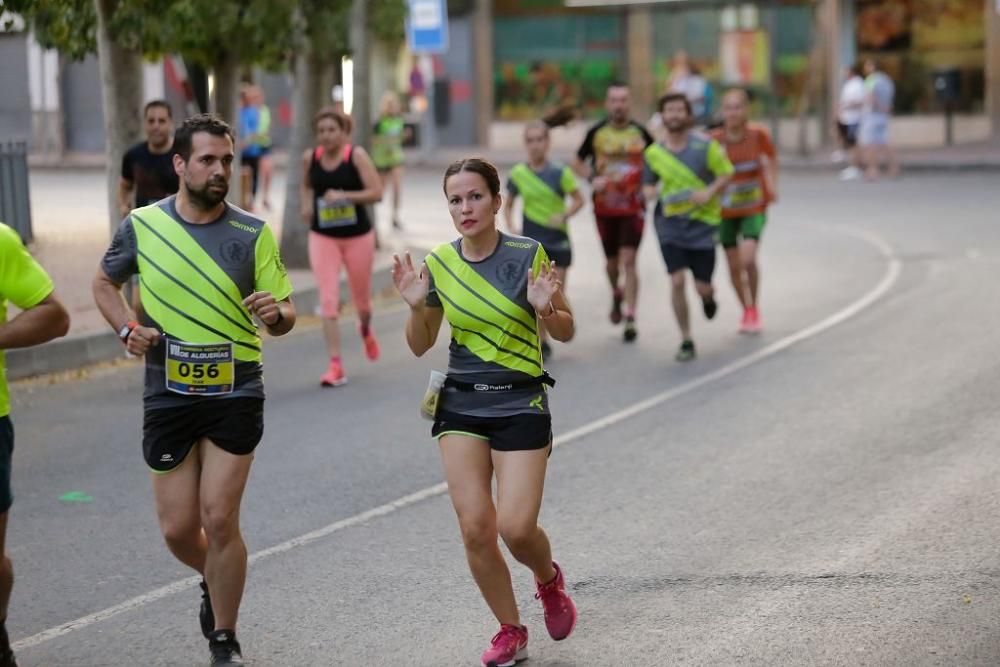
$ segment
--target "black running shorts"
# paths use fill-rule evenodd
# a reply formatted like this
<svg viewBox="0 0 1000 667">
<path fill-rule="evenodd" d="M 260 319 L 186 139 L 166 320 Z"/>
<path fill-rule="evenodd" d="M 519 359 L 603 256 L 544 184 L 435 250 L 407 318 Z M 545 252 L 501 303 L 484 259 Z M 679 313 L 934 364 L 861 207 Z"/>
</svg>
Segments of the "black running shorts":
<svg viewBox="0 0 1000 667">
<path fill-rule="evenodd" d="M 547 447 L 552 443 L 551 415 L 545 414 L 526 413 L 503 417 L 475 417 L 439 410 L 432 428 L 432 437 L 439 438 L 445 435 L 466 435 L 486 441 L 493 450 L 506 451 L 537 450 Z"/>
<path fill-rule="evenodd" d="M 255 449 L 263 436 L 263 398 L 238 397 L 195 400 L 188 406 L 154 409 L 147 409 L 144 414 L 143 452 L 147 464 L 154 472 L 161 473 L 172 471 L 182 463 L 194 445 L 202 438 L 207 438 L 220 448 L 234 455 L 250 455 Z"/>
<path fill-rule="evenodd" d="M 13 501 L 11 482 L 12 457 L 14 446 L 14 434 L 13 425 L 9 416 L 2 416 L 0 420 L 0 514 L 7 512 L 11 506 Z"/>
<path fill-rule="evenodd" d="M 707 249 L 696 249 L 682 248 L 671 243 L 661 244 L 661 250 L 669 275 L 685 269 L 690 269 L 696 281 L 704 283 L 711 283 L 714 270 L 716 254 L 715 248 Z"/>
</svg>

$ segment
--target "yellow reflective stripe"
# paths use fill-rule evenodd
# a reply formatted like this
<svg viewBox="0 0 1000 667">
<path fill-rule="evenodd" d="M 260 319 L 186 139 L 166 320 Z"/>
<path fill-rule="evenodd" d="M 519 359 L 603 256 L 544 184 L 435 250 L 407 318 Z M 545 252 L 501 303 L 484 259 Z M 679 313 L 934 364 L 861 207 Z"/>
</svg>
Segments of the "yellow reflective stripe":
<svg viewBox="0 0 1000 667">
<path fill-rule="evenodd" d="M 156 205 L 136 210 L 132 215 L 137 244 L 148 256 L 155 257 L 165 270 L 176 276 L 181 277 L 195 290 L 219 303 L 232 318 L 252 324 L 252 320 L 248 311 L 242 304 L 243 297 L 235 283 L 205 250 L 185 231 L 181 225 Z"/>
<path fill-rule="evenodd" d="M 139 273 L 143 292 L 145 310 L 170 336 L 192 343 L 232 342 L 236 344 L 236 358 L 242 361 L 259 362 L 261 345 L 259 334 L 248 312 L 242 305 L 242 296 L 232 280 L 179 224 L 157 207 L 146 207 L 133 214 L 133 227 L 136 237 Z"/>
<path fill-rule="evenodd" d="M 231 340 L 222 332 L 165 300 L 146 280 L 140 270 L 140 285 L 142 289 L 143 308 L 149 316 L 163 327 L 167 336 L 186 342 L 199 343 L 225 342 Z M 246 340 L 232 340 L 234 344 L 234 356 L 238 361 L 260 362 L 262 358 L 259 336 L 253 343 Z M 164 323 L 169 322 L 169 327 Z"/>
<path fill-rule="evenodd" d="M 557 193 L 529 167 L 523 163 L 519 163 L 512 170 L 510 176 L 524 199 L 524 211 L 527 218 L 541 225 L 565 231 L 568 226 L 564 224 L 556 225 L 549 225 L 550 219 L 555 215 L 565 212 L 566 208 L 564 198 Z"/>
<path fill-rule="evenodd" d="M 652 144 L 644 152 L 647 163 L 661 180 L 661 198 L 665 215 L 670 216 L 668 202 L 670 196 L 684 190 L 704 189 L 708 186 L 690 168 L 659 144 Z M 707 204 L 687 211 L 679 211 L 675 214 L 682 214 L 701 222 L 712 225 L 721 224 L 721 206 L 717 197 L 713 197 Z"/>
<path fill-rule="evenodd" d="M 560 181 L 560 185 L 563 191 L 568 194 L 572 194 L 578 190 L 578 187 L 575 176 L 572 170 L 568 166 L 563 168 Z"/>
<path fill-rule="evenodd" d="M 440 245 L 427 257 L 435 261 L 444 270 L 435 273 L 435 282 L 438 283 L 438 273 L 445 280 L 453 280 L 476 298 L 472 308 L 478 313 L 482 310 L 485 315 L 494 322 L 499 315 L 501 324 L 508 324 L 520 326 L 521 330 L 511 327 L 515 332 L 524 337 L 537 334 L 536 317 L 509 299 L 467 264 L 451 243 Z"/>
</svg>

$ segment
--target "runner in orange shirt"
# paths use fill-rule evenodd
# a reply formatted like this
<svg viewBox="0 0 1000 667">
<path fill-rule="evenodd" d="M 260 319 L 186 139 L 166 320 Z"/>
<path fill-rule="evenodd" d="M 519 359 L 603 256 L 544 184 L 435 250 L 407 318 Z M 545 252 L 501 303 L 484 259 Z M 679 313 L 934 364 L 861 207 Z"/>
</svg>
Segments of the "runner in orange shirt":
<svg viewBox="0 0 1000 667">
<path fill-rule="evenodd" d="M 743 89 L 731 89 L 724 95 L 722 103 L 723 126 L 712 134 L 723 145 L 736 172 L 722 195 L 723 220 L 719 230 L 719 239 L 725 250 L 732 284 L 743 307 L 740 333 L 757 333 L 762 329 L 758 308 L 759 287 L 758 248 L 765 223 L 767 206 L 777 200 L 777 155 L 767 130 L 748 122 L 748 95 Z"/>
</svg>

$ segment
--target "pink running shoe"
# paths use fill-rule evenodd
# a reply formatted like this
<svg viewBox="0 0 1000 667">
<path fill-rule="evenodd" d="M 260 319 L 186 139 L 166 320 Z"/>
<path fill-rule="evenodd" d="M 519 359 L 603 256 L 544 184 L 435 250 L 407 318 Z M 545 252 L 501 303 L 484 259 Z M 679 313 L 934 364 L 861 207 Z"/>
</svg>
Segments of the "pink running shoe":
<svg viewBox="0 0 1000 667">
<path fill-rule="evenodd" d="M 330 364 L 326 372 L 321 376 L 320 380 L 321 386 L 328 387 L 336 387 L 346 384 L 347 378 L 341 363 L 338 361 L 331 360 Z"/>
<path fill-rule="evenodd" d="M 525 626 L 517 626 L 509 624 L 502 624 L 500 630 L 491 640 L 491 647 L 482 654 L 481 663 L 482 667 L 510 667 L 528 658 L 527 652 L 528 632 Z"/>
<path fill-rule="evenodd" d="M 751 333 L 752 312 L 752 308 L 744 308 L 742 319 L 738 330 L 740 334 L 744 334 Z"/>
<path fill-rule="evenodd" d="M 369 327 L 368 330 L 367 335 L 363 335 L 363 340 L 366 357 L 371 361 L 376 361 L 380 355 L 380 347 L 378 342 L 371 327 Z"/>
<path fill-rule="evenodd" d="M 573 632 L 577 619 L 577 609 L 571 598 L 565 593 L 565 582 L 562 570 L 557 563 L 552 562 L 557 575 L 550 583 L 542 584 L 536 581 L 536 599 L 541 600 L 547 629 L 551 637 L 557 641 L 565 639 Z"/>
<path fill-rule="evenodd" d="M 754 306 L 749 309 L 749 320 L 747 330 L 748 333 L 755 334 L 759 334 L 762 329 L 758 308 Z"/>
</svg>

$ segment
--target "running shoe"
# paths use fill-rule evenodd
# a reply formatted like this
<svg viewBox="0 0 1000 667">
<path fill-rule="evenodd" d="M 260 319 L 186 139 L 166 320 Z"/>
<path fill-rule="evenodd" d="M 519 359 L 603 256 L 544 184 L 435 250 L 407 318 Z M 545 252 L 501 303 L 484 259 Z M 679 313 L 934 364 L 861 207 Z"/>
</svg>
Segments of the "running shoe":
<svg viewBox="0 0 1000 667">
<path fill-rule="evenodd" d="M 753 334 L 757 334 L 761 332 L 762 328 L 758 309 L 755 305 L 749 309 L 749 318 L 747 332 Z"/>
<path fill-rule="evenodd" d="M 211 656 L 211 667 L 237 665 L 244 665 L 242 658 L 240 645 L 236 639 L 234 630 L 217 630 L 212 632 L 209 638 L 209 648 Z"/>
<path fill-rule="evenodd" d="M 328 387 L 336 387 L 346 384 L 347 378 L 341 363 L 338 361 L 331 360 L 330 364 L 326 372 L 320 378 L 321 386 Z"/>
<path fill-rule="evenodd" d="M 8 634 L 4 623 L 0 623 L 0 667 L 18 667 L 14 654 L 11 648 Z"/>
<path fill-rule="evenodd" d="M 739 329 L 739 333 L 744 334 L 751 333 L 751 308 L 744 308 L 743 315 L 740 324 Z"/>
<path fill-rule="evenodd" d="M 577 610 L 575 604 L 565 591 L 565 581 L 563 573 L 558 564 L 553 561 L 553 566 L 556 571 L 556 577 L 548 583 L 542 584 L 536 581 L 536 593 L 535 597 L 541 601 L 543 608 L 546 627 L 552 639 L 559 641 L 568 637 L 574 629 L 577 619 Z"/>
<path fill-rule="evenodd" d="M 380 347 L 373 330 L 369 325 L 367 333 L 362 335 L 366 357 L 371 361 L 376 361 L 380 355 Z"/>
<path fill-rule="evenodd" d="M 622 320 L 622 312 L 621 308 L 623 300 L 623 293 L 621 289 L 617 288 L 613 292 L 613 305 L 609 316 L 612 324 L 619 324 Z"/>
<path fill-rule="evenodd" d="M 713 319 L 718 309 L 717 303 L 714 299 L 713 295 L 703 299 L 703 311 L 707 319 L 709 320 Z"/>
<path fill-rule="evenodd" d="M 633 342 L 638 336 L 634 318 L 628 317 L 626 319 L 623 334 L 623 341 L 627 343 Z"/>
<path fill-rule="evenodd" d="M 548 361 L 551 357 L 552 351 L 551 345 L 546 341 L 542 341 L 540 346 L 542 359 L 544 363 L 544 361 Z"/>
<path fill-rule="evenodd" d="M 854 166 L 849 166 L 840 171 L 839 178 L 842 181 L 846 181 L 857 180 L 861 178 L 863 174 L 862 174 L 861 170 Z"/>
<path fill-rule="evenodd" d="M 215 627 L 215 621 L 214 612 L 212 607 L 207 584 L 203 579 L 199 584 L 202 591 L 202 599 L 200 608 L 199 617 L 202 632 L 205 638 L 209 638 Z"/>
<path fill-rule="evenodd" d="M 490 647 L 482 654 L 481 663 L 482 667 L 510 667 L 528 658 L 527 652 L 528 632 L 525 626 L 517 626 L 509 624 L 502 624 L 498 633 L 492 638 Z"/>
<path fill-rule="evenodd" d="M 675 356 L 675 360 L 679 362 L 685 362 L 693 360 L 696 356 L 696 350 L 693 341 L 689 340 L 682 341 L 682 343 L 678 351 Z"/>
</svg>

